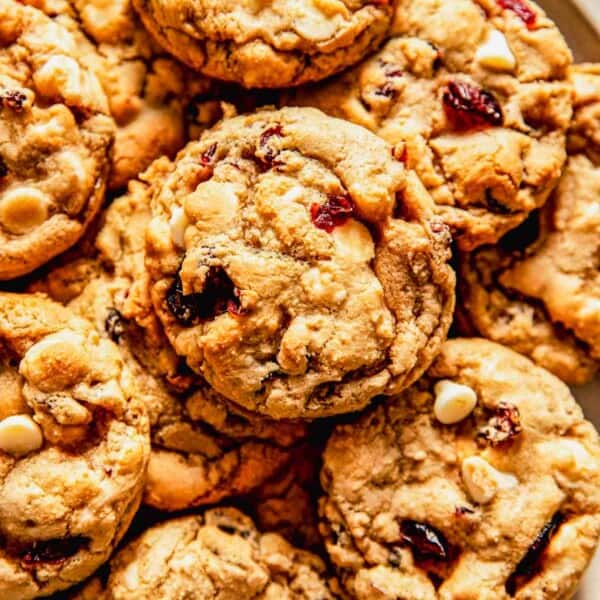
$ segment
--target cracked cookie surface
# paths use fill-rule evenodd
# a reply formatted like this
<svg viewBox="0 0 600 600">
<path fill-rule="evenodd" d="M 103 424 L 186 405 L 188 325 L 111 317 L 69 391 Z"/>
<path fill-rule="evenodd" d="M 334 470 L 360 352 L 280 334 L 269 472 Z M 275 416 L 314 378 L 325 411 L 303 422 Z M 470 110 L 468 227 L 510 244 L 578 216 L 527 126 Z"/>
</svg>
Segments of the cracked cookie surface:
<svg viewBox="0 0 600 600">
<path fill-rule="evenodd" d="M 322 79 L 356 62 L 377 46 L 387 32 L 392 16 L 392 0 L 275 0 L 267 3 L 255 0 L 133 0 L 147 28 L 166 49 L 193 68 L 211 77 L 240 83 L 247 87 L 264 88 L 283 87 Z"/>
<path fill-rule="evenodd" d="M 472 326 L 481 334 L 527 355 L 568 383 L 580 384 L 592 379 L 600 366 L 600 167 L 598 149 L 600 141 L 600 70 L 594 65 L 574 67 L 572 75 L 575 92 L 575 114 L 569 137 L 570 156 L 559 186 L 547 204 L 516 230 L 507 234 L 496 246 L 486 246 L 460 257 L 460 274 L 461 310 L 468 326 Z"/>
<path fill-rule="evenodd" d="M 534 365 L 529 359 L 497 344 L 481 339 L 457 339 L 448 341 L 424 378 L 397 397 L 389 398 L 348 425 L 338 425 L 327 445 L 321 477 L 325 493 L 320 509 L 327 550 L 348 592 L 360 600 L 370 598 L 424 600 L 538 598 L 549 600 L 571 597 L 596 547 L 600 533 L 600 447 L 594 426 L 586 421 L 566 386 L 550 373 Z M 476 401 L 467 410 L 463 401 L 468 395 Z M 438 418 L 452 416 L 452 425 L 443 425 Z M 453 414 L 448 412 L 449 402 L 453 403 Z"/>
<path fill-rule="evenodd" d="M 306 108 L 265 111 L 224 121 L 181 152 L 175 162 L 160 160 L 145 176 L 152 185 L 153 219 L 148 229 L 146 255 L 154 308 L 176 353 L 226 397 L 244 407 L 277 418 L 318 417 L 360 409 L 379 393 L 401 389 L 416 379 L 434 357 L 446 335 L 454 299 L 454 275 L 447 263 L 449 235 L 446 227 L 431 215 L 431 201 L 416 176 L 392 158 L 388 144 L 364 129 Z"/>
<path fill-rule="evenodd" d="M 150 446 L 147 415 L 136 396 L 131 376 L 116 346 L 99 336 L 87 322 L 60 305 L 38 295 L 1 293 L 0 298 L 0 486 L 0 597 L 18 600 L 36 598 L 69 587 L 91 575 L 109 556 L 127 529 L 140 503 Z"/>
<path fill-rule="evenodd" d="M 356 67 L 326 83 L 288 96 L 287 103 L 310 105 L 369 128 L 395 146 L 396 155 L 416 171 L 435 200 L 438 213 L 449 226 L 459 246 L 466 250 L 498 240 L 501 235 L 521 223 L 532 210 L 543 204 L 559 179 L 565 159 L 565 135 L 571 115 L 571 89 L 566 77 L 572 56 L 558 29 L 532 1 L 515 3 L 527 9 L 528 19 L 499 0 L 400 0 L 397 4 L 391 38 L 380 51 Z"/>
<path fill-rule="evenodd" d="M 108 103 L 99 81 L 88 65 L 98 58 L 79 46 L 75 37 L 65 28 L 55 23 L 37 9 L 9 0 L 0 1 L 0 279 L 10 279 L 28 273 L 71 246 L 79 239 L 101 206 L 109 167 L 109 153 L 114 135 L 114 121 L 109 117 Z"/>
<path fill-rule="evenodd" d="M 216 508 L 199 515 L 168 521 L 153 527 L 125 547 L 110 561 L 107 581 L 96 578 L 71 600 L 128 600 L 133 597 L 140 600 L 176 600 L 182 598 L 193 600 L 236 598 L 252 598 L 258 600 L 330 600 L 335 597 L 328 588 L 325 566 L 319 558 L 307 552 L 296 549 L 276 534 L 260 534 L 249 518 L 237 510 L 229 508 Z"/>
<path fill-rule="evenodd" d="M 128 194 L 114 201 L 95 240 L 95 256 L 76 260 L 56 268 L 32 285 L 31 289 L 48 293 L 91 321 L 99 332 L 118 344 L 133 375 L 133 382 L 149 414 L 152 446 L 143 502 L 162 510 L 180 510 L 200 505 L 213 504 L 226 498 L 247 493 L 270 478 L 290 460 L 293 446 L 306 436 L 306 428 L 302 423 L 279 422 L 258 418 L 230 405 L 222 396 L 210 388 L 202 378 L 189 372 L 171 349 L 152 310 L 147 289 L 147 277 L 144 267 L 144 233 L 150 218 L 149 199 L 144 185 L 132 181 Z"/>
<path fill-rule="evenodd" d="M 153 160 L 163 155 L 174 156 L 185 144 L 189 136 L 197 133 L 197 125 L 212 125 L 220 116 L 215 83 L 185 67 L 175 60 L 153 41 L 142 25 L 129 0 L 121 0 L 107 4 L 104 0 L 28 0 L 71 31 L 83 46 L 90 46 L 99 56 L 96 73 L 108 98 L 110 112 L 117 124 L 117 128 L 111 163 L 111 171 L 108 184 L 110 189 L 120 189 L 150 165 Z M 196 107 L 195 99 L 201 99 L 202 107 Z"/>
</svg>

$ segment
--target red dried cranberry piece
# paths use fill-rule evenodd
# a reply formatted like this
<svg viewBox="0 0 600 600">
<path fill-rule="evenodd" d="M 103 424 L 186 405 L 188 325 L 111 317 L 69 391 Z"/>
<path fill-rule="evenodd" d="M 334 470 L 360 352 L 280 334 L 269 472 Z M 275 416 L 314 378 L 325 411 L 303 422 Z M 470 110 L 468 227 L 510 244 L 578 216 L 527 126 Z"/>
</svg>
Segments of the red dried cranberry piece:
<svg viewBox="0 0 600 600">
<path fill-rule="evenodd" d="M 105 322 L 105 329 L 110 338 L 117 343 L 126 330 L 127 322 L 122 315 L 117 309 L 110 307 Z"/>
<path fill-rule="evenodd" d="M 216 152 L 217 147 L 217 143 L 213 143 L 201 156 L 200 161 L 203 166 L 211 166 Z"/>
<path fill-rule="evenodd" d="M 503 115 L 501 107 L 492 94 L 469 83 L 458 81 L 451 81 L 447 86 L 443 96 L 443 101 L 447 117 L 457 129 L 465 130 L 485 126 L 499 126 L 503 124 Z"/>
<path fill-rule="evenodd" d="M 507 593 L 513 597 L 516 593 L 517 589 L 529 582 L 541 569 L 541 564 L 544 553 L 556 533 L 565 520 L 565 515 L 559 512 L 557 512 L 548 523 L 544 526 L 539 534 L 506 582 L 505 587 Z"/>
<path fill-rule="evenodd" d="M 181 278 L 177 276 L 166 297 L 168 309 L 182 326 L 188 327 L 201 322 L 207 321 L 227 312 L 232 314 L 239 315 L 243 312 L 239 298 L 239 292 L 223 268 L 211 266 L 206 277 L 203 292 L 183 295 Z"/>
<path fill-rule="evenodd" d="M 2 158 L 1 156 L 0 158 L 0 179 L 4 178 L 9 172 L 9 170 L 6 164 Z"/>
<path fill-rule="evenodd" d="M 333 229 L 346 223 L 353 215 L 356 208 L 353 201 L 348 195 L 330 195 L 325 203 L 321 205 L 315 203 L 311 207 L 311 217 L 315 226 L 328 232 L 331 233 Z"/>
<path fill-rule="evenodd" d="M 438 530 L 427 524 L 411 520 L 403 520 L 400 527 L 403 540 L 411 546 L 417 560 L 427 560 L 448 561 L 450 557 L 450 547 L 444 535 Z"/>
<path fill-rule="evenodd" d="M 489 420 L 488 424 L 479 431 L 478 436 L 482 438 L 494 446 L 510 441 L 521 433 L 522 429 L 519 410 L 516 406 L 502 401 L 498 406 L 493 417 Z"/>
<path fill-rule="evenodd" d="M 523 0 L 497 0 L 498 5 L 502 8 L 513 11 L 526 25 L 529 29 L 535 28 L 537 16 L 534 10 Z"/>
<path fill-rule="evenodd" d="M 26 95 L 22 92 L 18 90 L 8 90 L 0 93 L 0 102 L 2 106 L 7 107 L 17 112 L 23 111 L 23 107 L 27 99 Z"/>
<path fill-rule="evenodd" d="M 75 536 L 66 538 L 54 539 L 46 541 L 37 542 L 21 553 L 21 559 L 25 566 L 33 566 L 42 563 L 59 563 L 63 562 L 74 555 L 89 544 L 89 539 L 81 536 Z"/>
<path fill-rule="evenodd" d="M 270 127 L 263 132 L 260 137 L 259 144 L 262 154 L 263 155 L 258 158 L 269 168 L 273 167 L 277 162 L 276 160 L 278 152 L 269 146 L 270 139 L 274 137 L 283 137 L 283 129 L 281 125 L 276 125 L 271 127 Z"/>
</svg>

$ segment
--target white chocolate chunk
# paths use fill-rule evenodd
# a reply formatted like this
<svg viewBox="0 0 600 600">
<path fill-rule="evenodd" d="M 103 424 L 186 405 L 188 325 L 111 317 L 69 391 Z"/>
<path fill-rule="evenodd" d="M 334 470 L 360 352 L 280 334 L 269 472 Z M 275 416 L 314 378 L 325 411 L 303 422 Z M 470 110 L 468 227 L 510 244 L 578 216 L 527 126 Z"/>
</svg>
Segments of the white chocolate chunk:
<svg viewBox="0 0 600 600">
<path fill-rule="evenodd" d="M 443 424 L 448 425 L 457 423 L 465 419 L 473 410 L 477 403 L 477 396 L 474 390 L 468 386 L 456 383 L 449 380 L 443 380 L 436 383 L 434 389 L 435 394 L 434 413 L 436 418 Z"/>
<path fill-rule="evenodd" d="M 469 495 L 473 501 L 479 504 L 487 504 L 494 498 L 499 490 L 515 488 L 518 484 L 518 479 L 513 475 L 499 471 L 482 458 L 478 456 L 472 456 L 463 460 L 461 469 L 463 481 Z"/>
<path fill-rule="evenodd" d="M 477 50 L 475 57 L 479 64 L 486 68 L 501 71 L 513 71 L 516 65 L 516 59 L 509 46 L 504 34 L 497 30 L 493 29 L 490 32 L 486 41 Z"/>
<path fill-rule="evenodd" d="M 337 251 L 345 260 L 349 260 L 355 262 L 368 262 L 374 258 L 375 254 L 375 248 L 371 234 L 367 228 L 361 223 L 351 218 L 349 221 L 333 230 L 332 235 Z"/>
<path fill-rule="evenodd" d="M 17 457 L 30 453 L 42 447 L 43 443 L 43 437 L 41 429 L 29 415 L 22 414 L 10 416 L 0 421 L 0 450 Z"/>
<path fill-rule="evenodd" d="M 21 187 L 10 190 L 0 199 L 0 224 L 8 231 L 14 234 L 23 234 L 28 232 L 40 225 L 47 219 L 48 211 L 49 199 L 44 192 L 36 188 L 27 186 L 28 187 Z"/>
<path fill-rule="evenodd" d="M 239 200 L 238 195 L 238 187 L 232 183 L 211 181 L 200 183 L 194 192 L 186 196 L 184 207 L 186 214 L 198 230 L 210 232 L 225 231 L 236 217 L 238 213 Z"/>
<path fill-rule="evenodd" d="M 59 98 L 67 98 L 80 95 L 81 91 L 80 78 L 81 80 L 81 71 L 78 62 L 71 57 L 64 55 L 54 55 L 49 58 L 40 69 L 34 73 L 34 81 L 39 92 L 46 97 Z"/>
<path fill-rule="evenodd" d="M 189 224 L 187 217 L 183 208 L 178 206 L 173 208 L 169 222 L 171 237 L 176 246 L 180 248 L 185 248 L 185 232 Z"/>
</svg>

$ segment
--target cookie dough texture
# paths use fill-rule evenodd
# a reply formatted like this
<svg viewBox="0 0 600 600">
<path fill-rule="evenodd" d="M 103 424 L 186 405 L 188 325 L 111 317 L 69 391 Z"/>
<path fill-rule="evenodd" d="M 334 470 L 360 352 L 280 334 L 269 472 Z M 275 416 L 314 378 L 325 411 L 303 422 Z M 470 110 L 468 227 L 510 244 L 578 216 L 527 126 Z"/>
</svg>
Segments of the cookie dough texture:
<svg viewBox="0 0 600 600">
<path fill-rule="evenodd" d="M 175 519 L 152 527 L 118 553 L 109 564 L 110 573 L 105 584 L 97 577 L 73 600 L 128 600 L 133 597 L 145 600 L 159 598 L 163 600 L 228 598 L 266 600 L 330 600 L 334 598 L 327 584 L 324 564 L 318 557 L 295 548 L 276 534 L 261 534 L 250 519 L 237 510 L 229 508 L 216 508 L 199 515 Z"/>
<path fill-rule="evenodd" d="M 397 153 L 419 176 L 437 203 L 437 213 L 450 227 L 459 246 L 465 250 L 496 241 L 504 233 L 518 225 L 534 209 L 543 204 L 559 179 L 565 159 L 565 134 L 571 115 L 571 92 L 567 76 L 572 55 L 558 29 L 531 0 L 525 3 L 535 17 L 530 27 L 514 11 L 501 8 L 501 3 L 494 0 L 400 0 L 397 5 L 391 39 L 374 55 L 351 70 L 322 85 L 310 87 L 288 98 L 289 103 L 315 106 L 332 115 L 365 126 L 394 145 Z"/>
<path fill-rule="evenodd" d="M 176 353 L 223 395 L 247 409 L 277 418 L 315 417 L 358 410 L 380 393 L 401 389 L 417 378 L 432 360 L 446 335 L 454 302 L 454 275 L 448 265 L 448 229 L 431 215 L 431 200 L 416 177 L 391 157 L 390 146 L 366 130 L 307 108 L 262 112 L 225 121 L 182 151 L 175 162 L 160 161 L 145 175 L 152 185 L 153 219 L 148 229 L 146 259 L 154 308 Z"/>
<path fill-rule="evenodd" d="M 3 293 L 0 297 L 0 417 L 2 424 L 12 417 L 27 415 L 33 418 L 44 439 L 40 448 L 24 454 L 0 450 L 0 598 L 22 600 L 45 596 L 81 581 L 93 573 L 109 556 L 127 529 L 140 503 L 150 446 L 147 416 L 143 406 L 136 397 L 131 375 L 116 347 L 99 336 L 88 323 L 63 307 L 41 296 Z"/>
<path fill-rule="evenodd" d="M 114 134 L 114 122 L 110 119 L 107 99 L 95 74 L 87 65 L 98 59 L 79 46 L 74 36 L 36 9 L 8 0 L 0 1 L 0 279 L 10 279 L 31 271 L 74 244 L 81 236 L 102 203 L 109 165 L 109 153 Z"/>
<path fill-rule="evenodd" d="M 150 420 L 152 448 L 143 502 L 162 510 L 180 510 L 200 505 L 213 504 L 226 498 L 247 493 L 273 476 L 290 460 L 292 449 L 306 434 L 306 427 L 301 423 L 279 422 L 258 418 L 231 406 L 200 377 L 189 372 L 171 349 L 152 311 L 144 266 L 144 232 L 150 218 L 149 199 L 144 184 L 132 182 L 126 195 L 116 200 L 106 212 L 104 223 L 95 240 L 96 257 L 82 258 L 56 268 L 31 287 L 38 291 L 43 291 L 63 302 L 70 302 L 70 307 L 93 323 L 99 333 L 114 340 L 119 346 L 132 373 L 138 396 L 147 408 Z"/>
<path fill-rule="evenodd" d="M 596 163 L 600 126 L 600 73 L 595 65 L 573 69 L 576 111 L 569 137 L 569 146 L 576 154 L 571 155 L 560 183 L 551 200 L 518 229 L 510 233 L 496 246 L 487 246 L 460 257 L 461 309 L 466 322 L 481 334 L 527 355 L 568 383 L 579 384 L 592 379 L 600 365 L 600 163 Z"/>
<path fill-rule="evenodd" d="M 108 3 L 104 0 L 28 0 L 66 27 L 78 38 L 81 45 L 90 45 L 99 56 L 96 73 L 108 98 L 110 112 L 117 124 L 109 184 L 110 189 L 124 189 L 127 183 L 148 167 L 153 160 L 163 155 L 173 156 L 185 145 L 192 126 L 191 110 L 198 116 L 194 103 L 195 98 L 203 98 L 203 113 L 200 117 L 211 123 L 219 117 L 217 107 L 210 105 L 209 100 L 216 90 L 216 86 L 207 79 L 189 70 L 172 58 L 153 41 L 142 25 L 129 0 L 121 0 Z"/>
<path fill-rule="evenodd" d="M 147 28 L 166 49 L 191 67 L 211 77 L 240 83 L 247 87 L 284 87 L 322 79 L 358 61 L 381 42 L 389 27 L 392 15 L 392 0 L 276 0 L 269 2 L 252 0 L 133 0 Z"/>
<path fill-rule="evenodd" d="M 600 532 L 600 448 L 596 431 L 583 417 L 567 387 L 552 375 L 509 349 L 481 339 L 457 339 L 448 342 L 424 378 L 415 386 L 335 430 L 325 451 L 322 481 L 325 491 L 320 508 L 327 549 L 349 594 L 359 599 L 464 599 L 543 598 L 549 600 L 571 597 L 585 568 L 594 553 Z M 456 425 L 444 426 L 434 418 L 434 384 L 441 379 L 472 387 L 479 401 L 471 416 Z M 465 464 L 490 466 L 505 477 L 500 484 L 484 477 L 478 482 L 489 495 L 475 502 L 465 483 Z"/>
</svg>

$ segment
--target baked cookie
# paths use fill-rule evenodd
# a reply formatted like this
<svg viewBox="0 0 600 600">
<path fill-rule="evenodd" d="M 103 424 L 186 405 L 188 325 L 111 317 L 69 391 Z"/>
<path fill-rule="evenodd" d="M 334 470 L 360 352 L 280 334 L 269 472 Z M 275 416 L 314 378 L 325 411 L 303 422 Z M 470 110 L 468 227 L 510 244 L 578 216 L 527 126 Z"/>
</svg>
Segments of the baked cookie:
<svg viewBox="0 0 600 600">
<path fill-rule="evenodd" d="M 107 576 L 94 578 L 81 592 L 73 596 L 73 600 L 129 600 L 133 597 L 140 600 L 177 600 L 184 598 L 191 600 L 205 600 L 226 598 L 266 600 L 332 600 L 334 596 L 328 587 L 324 563 L 317 556 L 295 548 L 277 534 L 261 534 L 248 517 L 233 508 L 216 508 L 199 515 L 180 518 L 154 526 L 123 548 L 110 562 Z"/>
<path fill-rule="evenodd" d="M 104 0 L 26 0 L 40 8 L 78 36 L 80 45 L 89 45 L 99 54 L 100 60 L 96 72 L 108 98 L 110 111 L 118 126 L 113 150 L 109 189 L 120 189 L 150 165 L 153 160 L 163 155 L 174 156 L 186 143 L 190 128 L 195 128 L 194 118 L 201 118 L 211 126 L 220 116 L 219 107 L 209 101 L 216 93 L 216 85 L 208 79 L 186 68 L 166 54 L 150 37 L 140 22 L 129 0 L 122 0 L 108 3 Z M 202 102 L 202 108 L 195 107 L 196 98 Z"/>
<path fill-rule="evenodd" d="M 69 31 L 55 23 L 39 11 L 11 0 L 1 0 L 0 5 L 0 279 L 10 279 L 29 272 L 71 246 L 79 239 L 102 204 L 109 163 L 108 155 L 114 134 L 114 122 L 108 115 L 108 103 L 99 81 L 86 64 L 94 58 L 78 45 Z"/>
<path fill-rule="evenodd" d="M 247 414 L 242 409 L 232 407 L 200 377 L 190 373 L 172 351 L 152 311 L 145 283 L 144 256 L 144 232 L 151 215 L 144 185 L 132 181 L 128 194 L 116 200 L 107 211 L 104 223 L 95 241 L 97 257 L 82 258 L 57 268 L 31 286 L 38 291 L 44 291 L 62 302 L 70 302 L 70 308 L 93 322 L 98 332 L 118 344 L 133 375 L 133 382 L 149 413 L 152 447 L 143 502 L 162 510 L 180 510 L 200 505 L 213 504 L 226 498 L 247 493 L 273 476 L 290 460 L 293 447 L 306 436 L 306 428 L 302 423 L 276 422 Z"/>
<path fill-rule="evenodd" d="M 554 23 L 531 0 L 398 0 L 391 38 L 377 54 L 325 85 L 307 89 L 287 100 L 291 103 L 310 105 L 369 128 L 394 145 L 396 155 L 418 174 L 436 202 L 438 215 L 449 225 L 460 248 L 469 250 L 483 243 L 492 243 L 523 221 L 532 210 L 543 204 L 557 183 L 565 160 L 565 134 L 571 115 L 571 92 L 567 77 L 572 55 Z"/>
<path fill-rule="evenodd" d="M 482 335 L 524 353 L 568 383 L 579 384 L 592 379 L 600 366 L 600 163 L 593 162 L 600 140 L 600 73 L 596 67 L 580 68 L 573 70 L 576 112 L 568 144 L 576 154 L 571 155 L 560 183 L 551 200 L 537 213 L 516 230 L 507 234 L 496 246 L 485 246 L 471 253 L 460 255 L 461 309 L 465 321 Z"/>
<path fill-rule="evenodd" d="M 160 160 L 144 175 L 151 184 L 153 219 L 148 229 L 146 255 L 154 308 L 176 353 L 223 395 L 247 409 L 277 418 L 318 417 L 360 409 L 376 395 L 404 388 L 426 369 L 446 336 L 454 300 L 454 275 L 447 263 L 449 235 L 445 225 L 431 216 L 431 201 L 416 176 L 392 158 L 389 145 L 366 130 L 306 108 L 260 112 L 224 121 L 180 153 L 176 161 Z"/>
<path fill-rule="evenodd" d="M 239 83 L 247 87 L 264 88 L 284 87 L 325 78 L 358 61 L 382 41 L 390 25 L 393 0 L 273 0 L 267 3 L 252 0 L 132 0 L 146 27 L 167 50 L 194 69 L 215 78 Z"/>
<path fill-rule="evenodd" d="M 147 416 L 134 391 L 131 376 L 115 346 L 98 335 L 87 322 L 56 303 L 37 295 L 1 293 L 0 298 L 0 549 L 0 598 L 24 600 L 44 596 L 68 587 L 88 577 L 107 559 L 127 529 L 140 503 L 150 446 Z"/>
<path fill-rule="evenodd" d="M 321 478 L 325 493 L 320 508 L 327 549 L 349 594 L 357 599 L 448 600 L 500 600 L 506 598 L 555 600 L 572 597 L 583 572 L 594 553 L 600 534 L 600 448 L 597 435 L 562 382 L 524 357 L 497 344 L 479 339 L 457 339 L 447 342 L 425 377 L 411 388 L 357 418 L 352 424 L 338 426 L 327 444 Z"/>
</svg>

